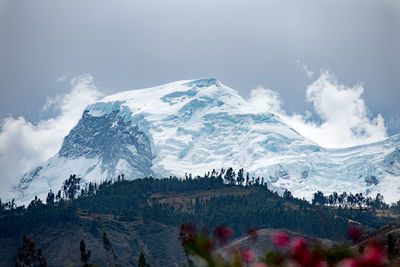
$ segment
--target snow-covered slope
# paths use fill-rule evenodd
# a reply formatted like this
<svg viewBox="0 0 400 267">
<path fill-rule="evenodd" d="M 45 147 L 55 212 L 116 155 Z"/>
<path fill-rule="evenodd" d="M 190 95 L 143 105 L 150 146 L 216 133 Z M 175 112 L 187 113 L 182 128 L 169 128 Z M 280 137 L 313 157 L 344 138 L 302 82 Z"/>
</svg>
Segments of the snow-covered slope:
<svg viewBox="0 0 400 267">
<path fill-rule="evenodd" d="M 287 188 L 296 196 L 309 198 L 318 190 L 328 193 L 335 191 L 360 192 L 373 195 L 380 191 L 388 202 L 397 200 L 400 196 L 400 135 L 394 136 L 382 142 L 362 146 L 343 149 L 325 149 L 308 140 L 280 121 L 279 117 L 270 113 L 257 113 L 237 92 L 214 79 L 202 80 L 180 81 L 152 88 L 124 92 L 109 96 L 94 104 L 87 107 L 80 121 L 65 139 L 59 153 L 50 159 L 42 166 L 25 175 L 16 189 L 19 193 L 19 200 L 27 201 L 35 195 L 44 196 L 50 188 L 57 189 L 70 174 L 76 174 L 84 177 L 88 181 L 97 181 L 107 179 L 124 173 L 125 177 L 133 179 L 150 175 L 160 177 L 174 175 L 181 176 L 187 173 L 203 175 L 206 171 L 223 167 L 243 168 L 254 176 L 264 177 L 269 187 L 280 191 Z"/>
</svg>

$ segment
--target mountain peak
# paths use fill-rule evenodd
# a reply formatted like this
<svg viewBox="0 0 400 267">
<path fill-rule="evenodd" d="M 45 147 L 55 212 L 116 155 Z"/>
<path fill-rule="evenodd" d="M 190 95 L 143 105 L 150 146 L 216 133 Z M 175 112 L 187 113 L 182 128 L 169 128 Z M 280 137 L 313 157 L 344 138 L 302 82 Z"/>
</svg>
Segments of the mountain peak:
<svg viewBox="0 0 400 267">
<path fill-rule="evenodd" d="M 216 78 L 206 78 L 208 79 L 204 79 L 194 80 L 190 82 L 184 84 L 186 85 L 200 87 L 209 87 L 213 85 L 214 85 L 218 87 L 222 85 L 221 84 Z"/>
<path fill-rule="evenodd" d="M 187 80 L 182 80 L 154 87 L 127 91 L 118 93 L 108 96 L 89 106 L 87 108 L 91 115 L 96 116 L 101 116 L 107 114 L 113 110 L 117 110 L 124 116 L 129 113 L 130 117 L 134 117 L 141 114 L 164 116 L 179 115 L 187 111 L 193 115 L 193 111 L 228 112 L 239 112 L 242 107 L 246 106 L 246 102 L 235 90 L 224 85 L 215 78 L 205 78 L 207 79 Z"/>
<path fill-rule="evenodd" d="M 25 196 L 31 198 L 36 194 L 45 196 L 49 188 L 58 189 L 69 174 L 81 175 L 87 181 L 111 179 L 124 172 L 131 179 L 155 174 L 157 177 L 180 176 L 189 173 L 200 175 L 209 170 L 232 167 L 236 169 L 243 168 L 255 177 L 264 177 L 270 188 L 279 191 L 290 190 L 295 196 L 311 198 L 313 193 L 319 190 L 328 193 L 345 191 L 350 188 L 368 195 L 384 193 L 386 201 L 397 201 L 396 197 L 399 193 L 400 162 L 399 143 L 400 137 L 394 137 L 379 143 L 345 149 L 323 149 L 280 121 L 279 117 L 269 113 L 257 113 L 235 90 L 224 85 L 215 78 L 178 81 L 150 88 L 127 91 L 111 95 L 87 107 L 80 121 L 65 139 L 60 152 L 43 165 L 28 173 L 21 181 L 21 191 L 31 193 Z"/>
</svg>

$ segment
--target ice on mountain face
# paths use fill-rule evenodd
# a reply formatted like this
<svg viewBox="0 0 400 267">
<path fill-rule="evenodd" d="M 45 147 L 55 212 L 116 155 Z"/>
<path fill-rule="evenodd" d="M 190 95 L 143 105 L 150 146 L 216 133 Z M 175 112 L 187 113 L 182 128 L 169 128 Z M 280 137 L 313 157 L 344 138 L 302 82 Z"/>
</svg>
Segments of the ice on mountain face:
<svg viewBox="0 0 400 267">
<path fill-rule="evenodd" d="M 124 160 L 129 168 L 125 169 L 132 175 L 139 177 L 149 176 L 153 174 L 150 170 L 152 163 L 152 154 L 149 141 L 146 135 L 141 131 L 139 131 L 137 126 L 131 124 L 130 121 L 125 122 L 125 116 L 121 117 L 119 110 L 112 110 L 109 114 L 98 117 L 93 117 L 86 110 L 77 126 L 73 128 L 69 134 L 64 140 L 63 144 L 59 152 L 59 157 L 72 158 L 76 158 L 80 157 L 89 158 L 99 158 L 101 162 L 102 173 L 107 171 L 109 177 L 114 177 L 119 174 L 116 171 L 116 167 L 120 160 Z"/>
<path fill-rule="evenodd" d="M 214 85 L 218 87 L 221 84 L 214 78 L 211 78 L 207 79 L 202 79 L 189 82 L 184 85 L 190 86 L 194 86 L 199 88 L 204 87 L 209 87 Z"/>
<path fill-rule="evenodd" d="M 368 175 L 365 179 L 366 185 L 369 186 L 373 185 L 377 185 L 379 182 L 376 177 L 377 176 L 371 175 L 369 177 Z"/>
<path fill-rule="evenodd" d="M 33 193 L 41 195 L 47 193 L 50 188 L 57 190 L 61 187 L 63 181 L 73 174 L 84 177 L 86 181 L 98 181 L 116 177 L 121 174 L 136 178 L 140 177 L 153 176 L 154 174 L 151 170 L 153 156 L 147 136 L 129 121 L 125 121 L 125 117 L 120 116 L 119 110 L 111 107 L 108 114 L 96 117 L 90 115 L 88 111 L 84 112 L 81 119 L 78 123 L 65 138 L 62 146 L 58 154 L 52 158 L 48 160 L 44 166 L 40 166 L 24 176 L 21 180 L 19 185 L 15 189 L 21 193 L 26 198 L 32 197 L 32 188 L 41 188 L 40 192 L 36 191 Z"/>
<path fill-rule="evenodd" d="M 400 136 L 390 138 L 386 141 L 364 146 L 342 149 L 323 149 L 280 121 L 279 117 L 273 114 L 255 112 L 251 107 L 237 92 L 214 79 L 182 81 L 151 88 L 123 92 L 108 96 L 87 108 L 80 121 L 65 139 L 59 153 L 38 170 L 24 176 L 25 183 L 21 183 L 21 191 L 37 192 L 40 185 L 48 191 L 49 186 L 57 190 L 62 182 L 71 174 L 81 175 L 88 181 L 97 181 L 115 177 L 122 172 L 129 179 L 148 176 L 166 177 L 172 175 L 182 176 L 186 173 L 201 175 L 210 170 L 231 167 L 236 169 L 243 168 L 255 177 L 264 177 L 270 188 L 281 191 L 288 188 L 294 196 L 311 198 L 313 193 L 319 190 L 327 193 L 347 191 L 367 193 L 371 194 L 382 193 L 387 201 L 397 200 L 400 190 L 399 186 L 400 164 Z"/>
<path fill-rule="evenodd" d="M 395 176 L 400 176 L 400 146 L 398 146 L 394 151 L 385 157 L 385 162 L 384 160 L 386 167 L 386 172 Z"/>
<path fill-rule="evenodd" d="M 35 177 L 39 176 L 39 174 L 43 167 L 41 166 L 40 166 L 25 174 L 21 179 L 18 190 L 22 192 L 28 189 L 29 185 L 33 180 Z"/>
</svg>

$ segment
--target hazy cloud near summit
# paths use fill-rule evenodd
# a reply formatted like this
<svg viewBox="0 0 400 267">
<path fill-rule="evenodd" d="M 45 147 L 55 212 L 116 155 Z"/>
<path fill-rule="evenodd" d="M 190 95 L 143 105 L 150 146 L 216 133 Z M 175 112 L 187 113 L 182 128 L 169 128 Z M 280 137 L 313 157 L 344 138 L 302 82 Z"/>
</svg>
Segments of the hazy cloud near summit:
<svg viewBox="0 0 400 267">
<path fill-rule="evenodd" d="M 54 98 L 49 98 L 43 108 L 44 109 L 54 108 L 52 109 L 59 114 L 54 117 L 47 120 L 42 120 L 35 125 L 28 121 L 23 117 L 14 118 L 10 117 L 4 119 L 1 126 L 0 139 L 0 168 L 2 172 L 1 180 L 0 195 L 7 198 L 11 186 L 16 184 L 23 174 L 29 171 L 33 168 L 41 164 L 49 158 L 57 153 L 61 146 L 63 139 L 79 120 L 85 107 L 90 103 L 95 101 L 102 96 L 94 84 L 93 79 L 90 75 L 82 75 L 71 80 L 71 90 L 68 94 L 59 95 Z"/>
<path fill-rule="evenodd" d="M 282 104 L 279 94 L 269 89 L 265 89 L 260 87 L 252 90 L 250 97 L 249 102 L 254 107 L 257 112 L 270 112 L 278 114 L 284 122 L 304 136 L 324 147 L 333 148 L 341 148 L 371 143 L 383 140 L 387 137 L 387 133 L 383 118 L 380 113 L 376 117 L 372 118 L 368 109 L 362 97 L 364 90 L 360 84 L 351 87 L 339 84 L 335 76 L 327 72 L 321 72 L 320 77 L 309 85 L 306 90 L 306 100 L 312 104 L 316 118 L 313 120 L 310 112 L 306 112 L 306 115 L 297 114 L 289 115 L 281 108 Z"/>
</svg>

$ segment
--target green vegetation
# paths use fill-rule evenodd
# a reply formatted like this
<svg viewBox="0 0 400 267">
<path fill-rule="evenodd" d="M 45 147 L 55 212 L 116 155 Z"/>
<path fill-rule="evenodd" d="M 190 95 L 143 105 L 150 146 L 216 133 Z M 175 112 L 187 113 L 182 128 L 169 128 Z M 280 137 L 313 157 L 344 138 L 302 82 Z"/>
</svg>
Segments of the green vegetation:
<svg viewBox="0 0 400 267">
<path fill-rule="evenodd" d="M 14 260 L 16 249 L 23 235 L 31 236 L 43 250 L 43 254 L 51 265 L 65 266 L 90 262 L 125 266 L 136 265 L 142 252 L 146 252 L 146 264 L 170 266 L 174 263 L 181 264 L 186 261 L 185 253 L 180 246 L 179 237 L 179 230 L 182 223 L 191 221 L 200 226 L 214 228 L 223 224 L 229 224 L 233 230 L 233 238 L 245 235 L 250 227 L 267 228 L 280 228 L 298 232 L 305 235 L 334 240 L 343 240 L 349 221 L 361 223 L 366 229 L 375 229 L 396 219 L 388 213 L 377 216 L 376 208 L 355 208 L 350 205 L 336 206 L 324 206 L 325 203 L 312 203 L 295 198 L 287 191 L 282 197 L 269 190 L 262 179 L 248 178 L 241 169 L 237 174 L 231 169 L 208 173 L 203 177 L 192 178 L 189 174 L 183 179 L 172 177 L 164 179 L 147 178 L 130 181 L 125 180 L 121 177 L 114 181 L 106 181 L 100 184 L 79 185 L 80 179 L 75 176 L 71 176 L 56 195 L 50 191 L 45 204 L 39 199 L 35 198 L 27 208 L 17 207 L 13 204 L 2 205 L 0 220 L 0 265 L 8 264 Z M 55 245 L 65 246 L 66 242 L 68 247 L 56 254 Z M 84 244 L 79 242 L 84 239 Z"/>
</svg>

